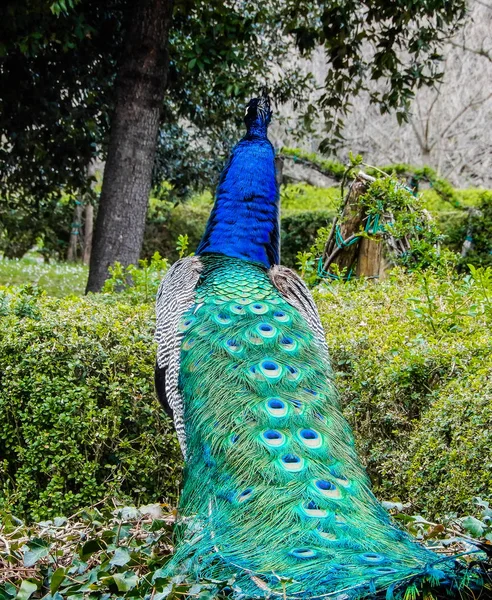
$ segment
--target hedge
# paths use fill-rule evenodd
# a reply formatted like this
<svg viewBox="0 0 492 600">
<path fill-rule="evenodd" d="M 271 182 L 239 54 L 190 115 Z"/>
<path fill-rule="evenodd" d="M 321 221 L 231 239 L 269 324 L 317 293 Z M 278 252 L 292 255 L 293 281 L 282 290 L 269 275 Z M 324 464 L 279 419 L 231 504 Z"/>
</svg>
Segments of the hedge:
<svg viewBox="0 0 492 600">
<path fill-rule="evenodd" d="M 331 222 L 337 211 L 340 200 L 340 187 L 318 188 L 305 183 L 282 185 L 281 196 L 281 251 L 283 264 L 290 267 L 297 267 L 296 256 L 298 252 L 308 249 L 316 238 L 317 231 Z M 187 233 L 189 240 L 189 248 L 193 251 L 201 239 L 212 205 L 212 195 L 208 191 L 174 207 L 170 202 L 152 199 L 146 225 L 143 252 L 143 257 L 149 258 L 157 251 L 172 262 L 178 258 L 176 243 L 179 235 Z M 444 200 L 435 190 L 429 189 L 423 191 L 424 205 L 433 215 L 441 232 L 445 235 L 445 245 L 455 252 L 460 252 L 467 233 L 468 208 L 485 202 L 489 196 L 483 190 L 471 188 L 464 190 L 454 190 L 456 205 Z M 477 247 L 466 260 L 475 264 L 488 264 L 487 251 L 483 250 L 490 237 L 488 224 L 481 233 L 477 232 Z M 488 211 L 484 203 L 484 211 Z"/>
<path fill-rule="evenodd" d="M 476 271 L 476 279 L 437 276 L 429 273 L 408 275 L 395 271 L 390 279 L 374 283 L 359 281 L 322 288 L 315 295 L 325 329 L 345 413 L 355 431 L 358 446 L 379 496 L 388 500 L 412 501 L 414 509 L 432 517 L 450 511 L 462 512 L 470 509 L 474 495 L 491 499 L 492 489 L 492 333 L 491 329 L 492 309 L 492 269 Z"/>
<path fill-rule="evenodd" d="M 22 292 L 0 292 L 0 509 L 12 508 L 17 514 L 36 519 L 71 513 L 80 508 L 113 496 L 125 501 L 144 503 L 152 501 L 174 501 L 177 495 L 180 464 L 180 455 L 170 422 L 159 406 L 154 394 L 153 375 L 155 356 L 152 327 L 152 306 L 143 304 L 134 306 L 124 301 L 124 296 L 68 297 L 60 300 L 44 296 L 38 297 L 28 288 Z"/>
<path fill-rule="evenodd" d="M 0 291 L 0 507 L 35 520 L 70 513 L 92 503 L 114 498 L 131 503 L 172 502 L 176 499 L 180 477 L 180 455 L 171 425 L 156 401 L 153 386 L 155 351 L 152 335 L 154 318 L 152 304 L 140 302 L 137 295 L 121 293 L 57 300 L 28 289 Z M 324 286 L 315 291 L 346 416 L 354 429 L 359 450 L 381 499 L 411 501 L 414 508 L 430 516 L 469 511 L 473 497 L 491 498 L 492 348 L 492 269 L 476 272 L 475 279 L 401 274 L 398 270 L 387 280 L 376 282 L 357 281 Z"/>
</svg>

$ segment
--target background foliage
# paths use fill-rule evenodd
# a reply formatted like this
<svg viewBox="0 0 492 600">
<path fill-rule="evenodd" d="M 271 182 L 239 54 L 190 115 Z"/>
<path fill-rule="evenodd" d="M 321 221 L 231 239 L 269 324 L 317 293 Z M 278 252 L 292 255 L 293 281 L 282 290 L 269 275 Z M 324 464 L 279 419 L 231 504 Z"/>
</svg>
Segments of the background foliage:
<svg viewBox="0 0 492 600">
<path fill-rule="evenodd" d="M 40 294 L 35 288 L 26 287 L 17 292 L 5 290 L 0 292 L 0 366 L 1 380 L 0 403 L 0 507 L 36 519 L 71 513 L 77 509 L 113 495 L 141 503 L 177 498 L 180 456 L 171 425 L 155 398 L 153 384 L 154 349 L 151 305 L 132 302 L 124 296 L 105 294 L 100 297 L 54 299 Z"/>
<path fill-rule="evenodd" d="M 137 503 L 176 498 L 180 459 L 171 425 L 158 406 L 153 389 L 153 296 L 168 262 L 157 256 L 131 273 L 137 285 L 117 294 L 114 290 L 125 286 L 125 273 L 116 265 L 103 295 L 55 300 L 30 287 L 2 291 L 0 310 L 0 370 L 3 374 L 0 396 L 0 418 L 4 424 L 0 440 L 2 502 L 17 514 L 39 519 L 68 513 L 110 496 Z M 406 275 L 396 270 L 390 279 L 375 283 L 359 281 L 319 287 L 316 296 L 346 416 L 355 430 L 359 450 L 381 499 L 411 501 L 413 508 L 431 516 L 470 509 L 474 495 L 489 498 L 492 487 L 490 453 L 492 429 L 491 332 L 492 304 L 492 270 L 475 269 L 472 276 L 457 276 L 454 271 Z"/>
</svg>

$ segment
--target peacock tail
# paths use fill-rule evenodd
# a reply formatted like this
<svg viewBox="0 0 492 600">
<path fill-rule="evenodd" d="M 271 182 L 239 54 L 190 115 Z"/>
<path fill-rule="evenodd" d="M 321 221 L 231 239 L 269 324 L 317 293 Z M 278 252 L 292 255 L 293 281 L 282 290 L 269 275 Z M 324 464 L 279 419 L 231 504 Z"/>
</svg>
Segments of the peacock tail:
<svg viewBox="0 0 492 600">
<path fill-rule="evenodd" d="M 295 274 L 279 265 L 278 190 L 275 180 L 274 153 L 265 133 L 272 113 L 267 99 L 253 99 L 246 109 L 247 134 L 236 146 L 222 176 L 214 208 L 196 256 L 178 261 L 168 272 L 157 295 L 157 346 L 156 385 L 159 397 L 172 417 L 185 458 L 184 485 L 180 500 L 174 554 L 167 567 L 168 575 L 181 575 L 188 581 L 229 581 L 229 595 L 236 600 L 277 597 L 297 599 L 330 598 L 345 600 L 372 598 L 415 600 L 419 591 L 443 594 L 439 597 L 461 597 L 465 588 L 481 589 L 481 572 L 452 557 L 439 555 L 422 546 L 395 525 L 371 492 L 369 481 L 357 455 L 351 430 L 341 413 L 318 313 L 309 291 Z"/>
<path fill-rule="evenodd" d="M 193 306 L 183 315 L 179 328 L 182 333 L 180 387 L 183 397 L 188 459 L 179 510 L 183 524 L 171 569 L 175 573 L 180 570 L 196 579 L 221 580 L 235 578 L 235 587 L 247 598 L 265 597 L 265 590 L 282 594 L 285 586 L 288 597 L 311 598 L 333 594 L 339 598 L 360 598 L 373 591 L 413 579 L 418 574 L 441 581 L 455 578 L 453 565 L 419 545 L 391 523 L 388 515 L 372 494 L 367 477 L 357 457 L 351 430 L 341 413 L 324 349 L 317 343 L 304 317 L 277 292 L 262 267 L 223 255 L 202 257 L 203 267 Z"/>
</svg>

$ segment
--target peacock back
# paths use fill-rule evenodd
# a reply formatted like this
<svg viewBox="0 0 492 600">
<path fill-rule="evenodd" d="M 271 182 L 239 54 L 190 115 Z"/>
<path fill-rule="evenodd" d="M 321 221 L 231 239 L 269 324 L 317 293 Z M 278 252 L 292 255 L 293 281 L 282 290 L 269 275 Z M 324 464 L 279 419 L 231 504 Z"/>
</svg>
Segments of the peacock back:
<svg viewBox="0 0 492 600">
<path fill-rule="evenodd" d="M 340 412 L 336 390 L 330 375 L 326 352 L 299 311 L 287 301 L 273 285 L 264 268 L 237 259 L 220 256 L 202 257 L 203 266 L 193 304 L 183 315 L 178 328 L 182 334 L 179 385 L 183 399 L 188 459 L 180 505 L 182 527 L 172 568 L 191 573 L 198 579 L 236 579 L 238 588 L 248 597 L 263 596 L 265 589 L 280 593 L 286 584 L 288 596 L 310 598 L 336 592 L 350 599 L 428 570 L 434 577 L 447 576 L 439 567 L 439 557 L 420 546 L 390 522 L 389 517 L 370 491 L 368 479 L 357 457 L 350 428 Z"/>
</svg>

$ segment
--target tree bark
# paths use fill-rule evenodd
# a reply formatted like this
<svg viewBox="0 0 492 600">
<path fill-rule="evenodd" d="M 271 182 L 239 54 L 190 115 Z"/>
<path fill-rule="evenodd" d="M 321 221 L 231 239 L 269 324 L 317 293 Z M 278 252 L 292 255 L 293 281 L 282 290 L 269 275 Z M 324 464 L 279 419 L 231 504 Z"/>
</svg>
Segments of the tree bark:
<svg viewBox="0 0 492 600">
<path fill-rule="evenodd" d="M 352 184 L 347 196 L 346 203 L 340 219 L 340 234 L 344 240 L 348 240 L 354 236 L 361 228 L 364 216 L 363 208 L 359 204 L 359 197 L 366 191 L 367 183 L 358 177 Z M 357 257 L 359 249 L 359 241 L 342 248 L 338 248 L 333 234 L 328 241 L 324 250 L 323 259 L 323 269 L 328 270 L 331 264 L 336 264 L 341 271 L 345 270 L 349 273 Z"/>
<path fill-rule="evenodd" d="M 83 263 L 86 265 L 90 264 L 91 251 L 92 247 L 94 212 L 94 208 L 92 204 L 88 203 L 85 207 L 84 237 L 83 252 Z"/>
<path fill-rule="evenodd" d="M 366 238 L 362 238 L 360 242 L 358 257 L 357 262 L 356 276 L 360 277 L 379 278 L 382 258 L 382 242 Z"/>
<path fill-rule="evenodd" d="M 72 222 L 68 248 L 67 253 L 67 262 L 74 262 L 77 260 L 78 250 L 81 244 L 80 237 L 82 226 L 82 210 L 83 210 L 81 202 L 77 201 L 74 211 L 73 216 L 73 222 Z"/>
<path fill-rule="evenodd" d="M 86 291 L 99 292 L 108 274 L 108 267 L 117 260 L 125 266 L 138 261 L 142 245 L 147 207 L 164 93 L 167 84 L 169 63 L 167 48 L 168 36 L 172 18 L 173 0 L 141 0 L 134 2 L 127 28 L 125 49 L 119 69 L 116 85 L 116 100 L 110 135 L 108 151 L 90 261 L 89 277 Z"/>
</svg>

